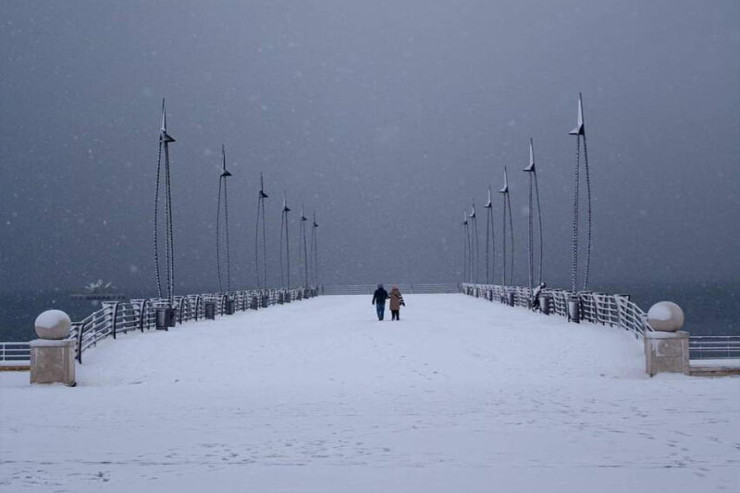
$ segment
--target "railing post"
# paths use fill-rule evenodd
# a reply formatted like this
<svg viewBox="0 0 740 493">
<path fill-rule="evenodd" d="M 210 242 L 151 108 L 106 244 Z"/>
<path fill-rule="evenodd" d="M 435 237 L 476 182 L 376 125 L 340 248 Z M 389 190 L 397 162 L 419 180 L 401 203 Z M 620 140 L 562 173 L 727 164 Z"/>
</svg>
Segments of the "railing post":
<svg viewBox="0 0 740 493">
<path fill-rule="evenodd" d="M 112 330 L 113 338 L 116 339 L 117 325 L 118 312 L 120 304 L 118 301 L 114 302 L 113 311 L 112 326 Z"/>
<path fill-rule="evenodd" d="M 144 332 L 144 323 L 145 317 L 149 316 L 148 315 L 147 310 L 148 299 L 142 299 L 140 305 L 140 313 L 139 328 L 142 333 Z M 147 324 L 147 330 L 148 328 L 148 322 Z"/>
<path fill-rule="evenodd" d="M 79 329 L 77 332 L 77 351 L 76 358 L 81 365 L 82 361 L 82 344 L 83 336 L 85 329 L 86 323 L 81 323 L 83 324 L 79 324 Z"/>
<path fill-rule="evenodd" d="M 199 311 L 200 305 L 202 302 L 202 297 L 201 295 L 197 295 L 196 299 L 195 310 L 195 321 L 199 321 Z"/>
<path fill-rule="evenodd" d="M 629 295 L 616 294 L 613 295 L 615 302 L 617 306 L 617 325 L 629 331 L 629 329 L 624 321 L 624 313 L 622 312 L 626 310 L 625 305 L 629 299 Z"/>
<path fill-rule="evenodd" d="M 106 317 L 108 313 L 111 313 L 111 333 L 114 340 L 117 338 L 117 319 L 119 303 L 118 301 L 113 301 L 111 302 L 104 302 L 102 303 L 105 315 Z"/>
</svg>

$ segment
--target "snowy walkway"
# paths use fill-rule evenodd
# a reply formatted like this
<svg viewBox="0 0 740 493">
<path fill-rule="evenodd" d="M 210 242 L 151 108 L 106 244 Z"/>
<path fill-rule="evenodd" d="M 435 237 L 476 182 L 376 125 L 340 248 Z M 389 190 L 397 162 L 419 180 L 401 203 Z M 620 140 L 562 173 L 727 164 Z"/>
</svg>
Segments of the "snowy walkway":
<svg viewBox="0 0 740 493">
<path fill-rule="evenodd" d="M 647 379 L 640 345 L 626 333 L 606 327 L 568 324 L 556 316 L 550 318 L 460 295 L 408 295 L 402 322 L 376 321 L 369 297 L 324 297 L 205 323 L 192 323 L 164 333 L 128 334 L 85 353 L 85 365 L 78 367 L 78 388 L 28 386 L 28 373 L 0 373 L 0 491 L 120 492 L 137 491 L 487 492 L 492 491 L 670 491 L 675 492 L 740 491 L 740 378 L 704 379 L 669 374 Z"/>
</svg>

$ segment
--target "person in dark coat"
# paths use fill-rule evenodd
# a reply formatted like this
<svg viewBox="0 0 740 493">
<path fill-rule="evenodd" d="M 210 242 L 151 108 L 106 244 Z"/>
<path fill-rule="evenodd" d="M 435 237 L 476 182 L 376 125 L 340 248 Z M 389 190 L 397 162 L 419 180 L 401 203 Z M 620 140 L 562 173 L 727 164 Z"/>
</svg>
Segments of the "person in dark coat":
<svg viewBox="0 0 740 493">
<path fill-rule="evenodd" d="M 376 306 L 376 310 L 378 318 L 378 320 L 382 321 L 384 317 L 385 302 L 388 297 L 388 292 L 384 289 L 383 284 L 378 284 L 378 287 L 375 291 L 373 296 L 372 303 Z"/>
<path fill-rule="evenodd" d="M 397 285 L 393 285 L 391 291 L 389 295 L 390 301 L 389 306 L 392 316 L 392 320 L 400 320 L 400 306 L 405 306 L 405 301 L 404 303 L 403 297 Z"/>
</svg>

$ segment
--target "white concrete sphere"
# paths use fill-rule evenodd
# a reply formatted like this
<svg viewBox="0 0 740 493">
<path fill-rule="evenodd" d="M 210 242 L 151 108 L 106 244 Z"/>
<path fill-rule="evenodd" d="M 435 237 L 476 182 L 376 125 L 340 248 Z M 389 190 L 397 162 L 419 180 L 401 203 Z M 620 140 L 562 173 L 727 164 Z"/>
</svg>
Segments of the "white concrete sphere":
<svg viewBox="0 0 740 493">
<path fill-rule="evenodd" d="M 71 328 L 71 319 L 64 311 L 54 309 L 45 311 L 38 316 L 35 321 L 35 331 L 40 339 L 53 340 L 62 340 L 68 336 Z"/>
<path fill-rule="evenodd" d="M 655 304 L 650 308 L 647 314 L 648 322 L 653 329 L 657 331 L 670 332 L 678 331 L 684 325 L 684 314 L 681 308 L 675 303 L 666 301 L 662 301 Z"/>
</svg>

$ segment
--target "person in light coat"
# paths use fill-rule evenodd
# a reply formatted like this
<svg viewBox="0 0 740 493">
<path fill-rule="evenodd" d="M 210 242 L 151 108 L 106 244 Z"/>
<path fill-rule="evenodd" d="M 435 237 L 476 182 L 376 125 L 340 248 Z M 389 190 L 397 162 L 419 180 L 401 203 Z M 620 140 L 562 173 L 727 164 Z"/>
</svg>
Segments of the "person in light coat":
<svg viewBox="0 0 740 493">
<path fill-rule="evenodd" d="M 391 291 L 389 295 L 390 301 L 390 309 L 392 316 L 392 320 L 400 320 L 400 307 L 405 305 L 402 295 L 397 285 L 393 285 Z"/>
</svg>

